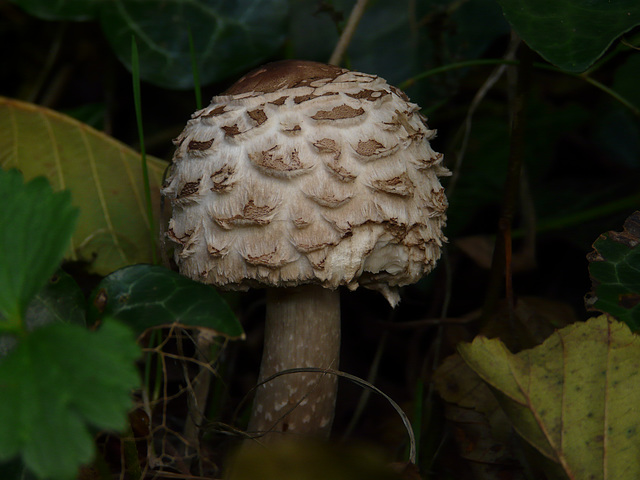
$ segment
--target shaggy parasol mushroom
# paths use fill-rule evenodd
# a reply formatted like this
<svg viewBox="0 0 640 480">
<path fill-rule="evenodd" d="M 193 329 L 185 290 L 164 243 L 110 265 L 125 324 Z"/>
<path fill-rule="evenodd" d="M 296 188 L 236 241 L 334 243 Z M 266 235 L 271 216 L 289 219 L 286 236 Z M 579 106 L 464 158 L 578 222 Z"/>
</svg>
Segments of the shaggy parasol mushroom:
<svg viewBox="0 0 640 480">
<path fill-rule="evenodd" d="M 338 368 L 340 336 L 339 285 L 353 290 L 360 286 L 380 291 L 394 307 L 399 300 L 398 287 L 416 282 L 433 267 L 440 254 L 447 201 L 437 177 L 449 173 L 441 164 L 443 156 L 433 151 L 428 141 L 436 135 L 404 93 L 378 77 L 309 61 L 285 61 L 269 64 L 246 75 L 203 109 L 195 113 L 175 142 L 177 147 L 163 193 L 174 207 L 167 234 L 176 245 L 175 259 L 182 274 L 199 281 L 230 289 L 267 288 L 265 343 L 259 381 L 278 372 L 297 367 Z M 282 375 L 258 387 L 249 426 L 251 432 L 269 432 L 261 439 L 272 440 L 283 432 L 327 436 L 332 424 L 337 384 L 335 376 L 309 372 Z"/>
</svg>

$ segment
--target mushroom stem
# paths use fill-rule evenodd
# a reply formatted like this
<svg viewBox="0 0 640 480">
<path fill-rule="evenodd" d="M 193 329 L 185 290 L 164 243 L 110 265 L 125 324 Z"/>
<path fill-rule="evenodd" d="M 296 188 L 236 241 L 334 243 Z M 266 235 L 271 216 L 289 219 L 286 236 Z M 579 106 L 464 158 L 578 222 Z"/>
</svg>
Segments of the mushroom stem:
<svg viewBox="0 0 640 480">
<path fill-rule="evenodd" d="M 279 372 L 292 368 L 309 367 L 338 369 L 340 337 L 340 303 L 339 292 L 314 285 L 283 289 L 268 289 L 264 347 L 259 383 Z M 333 421 L 337 388 L 337 377 L 329 374 L 305 372 L 281 375 L 258 387 L 248 428 L 251 433 L 261 434 L 260 441 L 269 443 L 282 437 L 282 433 L 320 437 L 328 437 Z"/>
</svg>

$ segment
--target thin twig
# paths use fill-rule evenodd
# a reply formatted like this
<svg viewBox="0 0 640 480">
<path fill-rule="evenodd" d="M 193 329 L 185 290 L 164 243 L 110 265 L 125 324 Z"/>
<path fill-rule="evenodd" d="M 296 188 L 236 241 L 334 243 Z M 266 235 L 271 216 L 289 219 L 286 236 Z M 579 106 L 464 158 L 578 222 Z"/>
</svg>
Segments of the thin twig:
<svg viewBox="0 0 640 480">
<path fill-rule="evenodd" d="M 516 91 L 512 101 L 512 117 L 510 149 L 500 216 L 498 223 L 498 232 L 492 262 L 491 272 L 483 309 L 483 322 L 486 322 L 501 294 L 504 289 L 509 306 L 510 319 L 512 317 L 515 304 L 511 279 L 511 228 L 517 209 L 523 163 L 525 139 L 524 134 L 524 123 L 526 99 L 530 83 L 531 71 L 533 67 L 532 54 L 529 49 L 524 48 L 519 51 L 522 57 L 519 67 L 517 79 Z"/>
<path fill-rule="evenodd" d="M 344 30 L 330 58 L 328 63 L 334 65 L 339 65 L 344 55 L 363 14 L 365 10 L 368 0 L 357 0 L 352 10 Z"/>
<path fill-rule="evenodd" d="M 57 30 L 53 40 L 50 44 L 50 48 L 45 60 L 44 65 L 39 69 L 39 73 L 34 83 L 30 88 L 29 93 L 25 96 L 25 100 L 31 103 L 36 103 L 39 97 L 43 96 L 39 104 L 46 106 L 52 106 L 53 98 L 57 98 L 57 94 L 53 95 L 50 91 L 48 95 L 43 95 L 42 89 L 50 75 L 60 55 L 61 48 L 65 37 L 65 33 L 69 22 L 63 22 Z M 53 82 L 49 82 L 49 90 Z"/>
<path fill-rule="evenodd" d="M 506 70 L 508 63 L 501 63 L 490 75 L 480 88 L 473 98 L 461 129 L 456 136 L 456 138 L 462 135 L 462 139 L 458 150 L 455 155 L 455 164 L 452 168 L 453 173 L 447 187 L 447 196 L 451 197 L 458 181 L 461 170 L 461 166 L 466 152 L 471 131 L 473 115 L 487 94 L 502 76 Z M 520 42 L 512 41 L 509 46 L 505 55 L 501 62 L 511 62 L 515 60 L 515 55 Z"/>
<path fill-rule="evenodd" d="M 640 51 L 640 46 L 636 46 L 631 43 L 624 38 L 622 38 L 621 41 L 622 44 L 632 49 Z"/>
<path fill-rule="evenodd" d="M 346 441 L 351 435 L 361 417 L 370 396 L 371 390 L 367 389 L 364 389 L 359 399 L 353 414 L 352 414 L 349 422 L 342 436 L 342 442 Z M 367 381 L 371 383 L 375 382 L 379 369 L 382 357 L 388 338 L 388 331 L 384 331 L 380 337 L 377 348 L 371 363 L 367 377 Z"/>
<path fill-rule="evenodd" d="M 379 322 L 378 325 L 389 330 L 409 330 L 428 327 L 438 326 L 448 324 L 452 325 L 469 323 L 479 319 L 481 315 L 481 310 L 479 309 L 471 312 L 460 317 L 447 317 L 429 318 L 411 321 L 399 322 Z"/>
<path fill-rule="evenodd" d="M 416 82 L 432 76 L 454 70 L 471 67 L 493 65 L 519 65 L 520 61 L 516 60 L 501 58 L 503 59 L 479 59 L 453 63 L 432 69 L 414 76 L 399 84 L 399 88 L 403 90 L 411 86 Z M 589 76 L 593 69 L 582 73 L 575 73 L 563 70 L 547 63 L 533 62 L 533 68 L 545 70 L 577 78 L 586 82 L 610 96 L 627 108 L 636 116 L 640 116 L 640 108 L 632 102 L 605 85 Z"/>
<path fill-rule="evenodd" d="M 529 259 L 531 264 L 535 264 L 536 254 L 536 246 L 537 216 L 534 202 L 534 198 L 531 189 L 526 167 L 526 164 L 523 168 L 521 176 L 520 195 L 521 211 L 524 237 L 524 241 L 520 249 L 520 254 Z M 512 239 L 514 238 L 512 229 L 511 235 Z"/>
<path fill-rule="evenodd" d="M 203 422 L 205 418 L 205 410 L 210 388 L 212 375 L 211 368 L 212 359 L 211 356 L 211 349 L 215 341 L 215 337 L 212 331 L 203 329 L 198 332 L 196 344 L 196 354 L 199 360 L 206 364 L 200 366 L 200 370 L 190 383 L 187 369 L 185 367 L 185 379 L 189 386 L 189 403 L 188 401 L 189 414 L 185 422 L 184 431 L 184 436 L 190 444 L 196 445 L 198 451 L 199 449 L 199 433 Z"/>
<path fill-rule="evenodd" d="M 157 247 L 155 239 L 156 232 L 154 210 L 152 200 L 148 169 L 148 165 L 144 140 L 144 136 L 141 107 L 141 91 L 139 65 L 139 55 L 136 40 L 134 35 L 131 36 L 131 60 L 134 103 L 139 141 L 143 182 L 147 212 L 147 219 L 149 227 L 149 245 L 153 264 L 158 264 L 157 257 Z"/>
<path fill-rule="evenodd" d="M 423 449 L 421 445 L 423 424 L 430 432 L 433 424 L 434 414 L 434 399 L 436 396 L 436 390 L 433 378 L 436 369 L 440 364 L 445 329 L 443 320 L 447 318 L 451 301 L 453 288 L 453 275 L 451 262 L 448 250 L 445 246 L 442 250 L 442 256 L 441 261 L 444 267 L 445 283 L 445 287 L 444 296 L 440 312 L 440 322 L 437 326 L 436 334 L 430 352 L 432 356 L 431 371 L 426 374 L 424 367 L 426 367 L 429 355 L 425 356 L 421 373 L 420 380 L 429 379 L 426 396 L 424 390 L 424 382 L 419 383 L 421 395 L 418 397 L 421 403 L 415 406 L 416 412 L 420 412 L 420 422 L 415 421 L 416 425 L 419 430 L 418 439 L 418 449 L 422 451 Z M 437 459 L 438 449 L 435 450 L 429 462 L 429 471 Z"/>
</svg>

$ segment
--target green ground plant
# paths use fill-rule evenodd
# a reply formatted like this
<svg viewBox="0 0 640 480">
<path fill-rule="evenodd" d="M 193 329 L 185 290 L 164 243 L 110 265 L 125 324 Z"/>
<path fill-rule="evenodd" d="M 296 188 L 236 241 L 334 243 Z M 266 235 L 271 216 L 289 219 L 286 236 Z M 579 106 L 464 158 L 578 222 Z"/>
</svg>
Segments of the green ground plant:
<svg viewBox="0 0 640 480">
<path fill-rule="evenodd" d="M 640 477 L 640 417 L 637 413 L 640 309 L 640 194 L 637 187 L 640 170 L 640 31 L 640 7 L 636 1 L 464 0 L 381 0 L 94 1 L 0 0 L 0 40 L 13 47 L 3 55 L 0 77 L 0 417 L 0 476 L 4 479 L 221 478 L 228 463 L 236 466 L 229 479 L 255 478 L 237 465 L 258 465 L 265 478 L 415 478 L 612 479 Z M 221 293 L 172 272 L 161 231 L 166 213 L 158 192 L 172 152 L 171 143 L 193 111 L 253 66 L 283 57 L 327 61 L 381 76 L 406 91 L 440 132 L 436 143 L 454 174 L 446 185 L 449 201 L 448 246 L 437 270 L 418 285 L 404 289 L 402 305 L 393 312 L 369 291 L 344 295 L 343 306 L 355 320 L 345 327 L 340 400 L 331 444 L 287 445 L 273 455 L 246 451 L 226 462 L 242 438 L 248 400 L 258 371 L 261 293 Z M 379 395 L 369 396 L 367 381 L 411 415 L 413 430 L 410 441 L 393 408 Z M 340 462 L 339 438 L 355 447 L 348 462 Z M 406 463 L 408 451 L 416 451 L 415 465 Z"/>
</svg>

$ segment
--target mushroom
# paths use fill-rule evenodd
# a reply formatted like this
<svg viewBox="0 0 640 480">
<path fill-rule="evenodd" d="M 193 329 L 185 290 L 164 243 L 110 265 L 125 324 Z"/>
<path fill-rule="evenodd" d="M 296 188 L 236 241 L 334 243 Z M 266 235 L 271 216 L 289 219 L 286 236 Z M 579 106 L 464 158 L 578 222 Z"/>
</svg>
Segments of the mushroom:
<svg viewBox="0 0 640 480">
<path fill-rule="evenodd" d="M 354 291 L 358 285 L 381 292 L 393 307 L 399 302 L 398 287 L 416 282 L 434 267 L 440 254 L 447 201 L 438 177 L 450 174 L 429 142 L 436 134 L 404 93 L 381 78 L 315 62 L 290 60 L 270 63 L 244 76 L 205 108 L 196 112 L 176 140 L 172 169 L 162 190 L 173 206 L 166 236 L 176 244 L 175 259 L 181 273 L 198 281 L 230 289 L 266 288 L 267 303 L 264 347 L 259 382 L 285 370 L 300 367 L 338 369 L 340 340 L 340 285 Z M 307 371 L 278 376 L 258 387 L 249 424 L 249 432 L 264 433 L 262 440 L 271 441 L 285 433 L 328 436 L 333 419 L 338 378 L 329 374 Z"/>
</svg>

